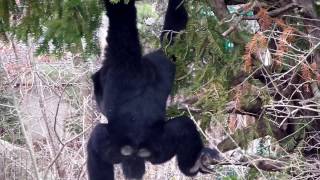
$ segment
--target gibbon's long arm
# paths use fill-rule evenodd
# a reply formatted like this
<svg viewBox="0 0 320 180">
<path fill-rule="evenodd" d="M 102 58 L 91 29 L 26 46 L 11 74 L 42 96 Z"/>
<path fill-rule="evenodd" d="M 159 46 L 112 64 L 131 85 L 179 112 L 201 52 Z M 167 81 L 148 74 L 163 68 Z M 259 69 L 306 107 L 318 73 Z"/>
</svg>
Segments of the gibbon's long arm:
<svg viewBox="0 0 320 180">
<path fill-rule="evenodd" d="M 106 57 L 108 65 L 113 65 L 120 64 L 122 65 L 127 62 L 131 64 L 131 63 L 135 63 L 141 61 L 142 54 L 141 53 L 141 46 L 140 46 L 138 30 L 136 26 L 136 15 L 135 0 L 132 0 L 127 4 L 122 3 L 122 2 L 115 4 L 110 3 L 110 1 L 106 0 L 105 3 L 107 14 L 109 18 L 109 26 L 107 40 L 107 44 L 108 44 Z"/>
<path fill-rule="evenodd" d="M 183 6 L 183 1 L 185 0 L 170 0 L 168 6 L 167 11 L 165 16 L 165 20 L 162 33 L 161 33 L 160 37 L 160 41 L 163 43 L 164 38 L 167 37 L 166 40 L 171 45 L 173 44 L 175 35 L 182 30 L 184 30 L 186 27 L 188 19 L 188 15 L 186 10 Z"/>
</svg>

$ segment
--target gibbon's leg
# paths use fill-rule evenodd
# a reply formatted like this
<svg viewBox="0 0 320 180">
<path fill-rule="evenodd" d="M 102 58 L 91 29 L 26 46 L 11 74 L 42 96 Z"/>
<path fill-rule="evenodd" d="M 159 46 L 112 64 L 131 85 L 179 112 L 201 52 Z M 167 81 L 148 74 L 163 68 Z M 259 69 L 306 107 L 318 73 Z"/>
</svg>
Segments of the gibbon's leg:
<svg viewBox="0 0 320 180">
<path fill-rule="evenodd" d="M 139 180 L 137 179 L 142 179 L 145 172 L 145 160 L 142 158 L 135 156 L 129 156 L 126 159 L 125 157 L 121 163 L 123 172 L 123 173 L 126 178 L 132 180 L 132 179 Z"/>
<path fill-rule="evenodd" d="M 88 152 L 87 167 L 88 165 L 89 180 L 114 180 L 114 171 L 113 164 L 107 162 L 102 159 L 97 154 L 91 153 Z"/>
<path fill-rule="evenodd" d="M 198 171 L 198 169 L 194 171 L 191 170 L 197 161 L 200 155 L 203 148 L 203 144 L 200 136 L 195 125 L 192 120 L 185 116 L 180 116 L 167 121 L 164 125 L 163 132 L 158 138 L 151 142 L 150 150 L 152 155 L 149 161 L 154 164 L 160 164 L 165 162 L 171 159 L 175 155 L 177 155 L 178 165 L 181 171 L 186 175 L 190 176 L 195 175 Z"/>
<path fill-rule="evenodd" d="M 150 142 L 151 147 L 147 147 L 151 150 L 151 157 L 147 159 L 149 161 L 154 164 L 160 164 L 165 162 L 171 159 L 175 154 L 177 157 L 178 165 L 181 172 L 188 176 L 193 176 L 200 172 L 205 173 L 212 172 L 212 169 L 208 168 L 212 164 L 205 164 L 208 162 L 202 162 L 202 158 L 206 158 L 210 160 L 210 162 L 217 162 L 222 159 L 219 153 L 216 149 L 205 148 L 203 144 L 199 133 L 195 125 L 191 119 L 186 116 L 180 116 L 167 121 L 164 125 L 162 134 Z"/>
<path fill-rule="evenodd" d="M 113 148 L 113 147 L 110 140 L 109 141 L 109 136 L 107 128 L 107 124 L 98 124 L 94 129 L 91 134 L 87 147 L 88 156 L 87 161 L 87 166 L 90 180 L 114 180 L 114 171 L 113 164 L 119 162 L 121 157 L 120 157 L 119 153 L 116 153 L 116 148 Z"/>
</svg>

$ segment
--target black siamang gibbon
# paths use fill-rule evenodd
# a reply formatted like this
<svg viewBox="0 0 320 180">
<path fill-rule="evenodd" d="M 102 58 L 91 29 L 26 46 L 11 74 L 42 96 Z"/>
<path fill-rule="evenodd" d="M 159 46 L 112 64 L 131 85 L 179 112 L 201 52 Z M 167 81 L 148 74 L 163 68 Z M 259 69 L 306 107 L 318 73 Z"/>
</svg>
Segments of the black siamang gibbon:
<svg viewBox="0 0 320 180">
<path fill-rule="evenodd" d="M 209 168 L 199 161 L 204 153 L 216 160 L 220 157 L 218 151 L 214 149 L 205 148 L 195 125 L 192 120 L 185 116 L 177 117 L 166 121 L 166 102 L 173 85 L 175 74 L 175 66 L 165 54 L 161 48 L 147 55 L 142 55 L 136 24 L 136 15 L 135 0 L 126 3 L 122 0 L 115 4 L 107 0 L 103 0 L 109 20 L 109 25 L 105 60 L 101 69 L 92 76 L 94 87 L 94 92 L 99 109 L 108 120 L 108 124 L 98 124 L 93 131 L 87 145 L 88 157 L 87 164 L 90 180 L 114 180 L 114 164 L 121 163 L 123 173 L 127 179 L 142 179 L 145 172 L 145 162 L 149 161 L 153 164 L 160 164 L 166 162 L 176 155 L 179 168 L 186 176 L 193 176 L 199 172 L 205 172 Z M 172 44 L 175 33 L 185 29 L 188 16 L 182 0 L 169 0 L 163 30 L 160 39 Z M 163 34 L 169 31 L 169 35 Z"/>
</svg>

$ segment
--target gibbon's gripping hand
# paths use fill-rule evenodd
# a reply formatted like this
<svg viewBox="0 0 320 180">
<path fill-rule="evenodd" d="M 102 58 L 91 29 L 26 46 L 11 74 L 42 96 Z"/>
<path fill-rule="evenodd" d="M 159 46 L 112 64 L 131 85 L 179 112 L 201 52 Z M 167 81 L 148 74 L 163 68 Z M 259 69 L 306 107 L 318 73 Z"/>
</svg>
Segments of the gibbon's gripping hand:
<svg viewBox="0 0 320 180">
<path fill-rule="evenodd" d="M 104 0 L 104 2 L 107 14 L 110 17 L 108 18 L 112 17 L 111 20 L 117 20 L 121 21 L 121 19 L 126 17 L 129 18 L 133 18 L 129 16 L 133 16 L 135 19 L 136 14 L 135 5 L 135 0 L 120 0 L 119 2 L 115 3 L 114 1 L 108 0 Z M 122 23 L 124 22 L 120 22 L 118 23 Z"/>
<path fill-rule="evenodd" d="M 190 169 L 191 172 L 200 172 L 204 174 L 215 172 L 214 171 L 213 167 L 210 166 L 215 165 L 219 163 L 223 159 L 220 155 L 220 154 L 217 150 L 213 148 L 214 149 L 207 148 L 203 148 L 198 159 L 193 167 L 193 168 Z"/>
<path fill-rule="evenodd" d="M 115 9 L 118 8 L 122 8 L 130 4 L 130 5 L 134 4 L 136 0 L 104 0 L 105 6 L 107 8 L 111 8 Z"/>
</svg>

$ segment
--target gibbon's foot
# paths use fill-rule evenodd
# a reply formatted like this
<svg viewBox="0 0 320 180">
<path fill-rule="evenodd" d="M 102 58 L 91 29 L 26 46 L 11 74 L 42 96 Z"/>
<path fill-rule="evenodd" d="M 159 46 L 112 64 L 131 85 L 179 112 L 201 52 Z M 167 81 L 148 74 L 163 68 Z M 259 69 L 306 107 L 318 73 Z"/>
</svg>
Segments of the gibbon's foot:
<svg viewBox="0 0 320 180">
<path fill-rule="evenodd" d="M 214 168 L 210 166 L 218 164 L 223 159 L 220 155 L 220 154 L 216 149 L 204 148 L 203 148 L 200 154 L 198 159 L 193 167 L 193 168 L 190 169 L 190 172 L 193 173 L 198 171 L 204 174 L 211 173 L 215 172 L 214 171 Z"/>
</svg>

